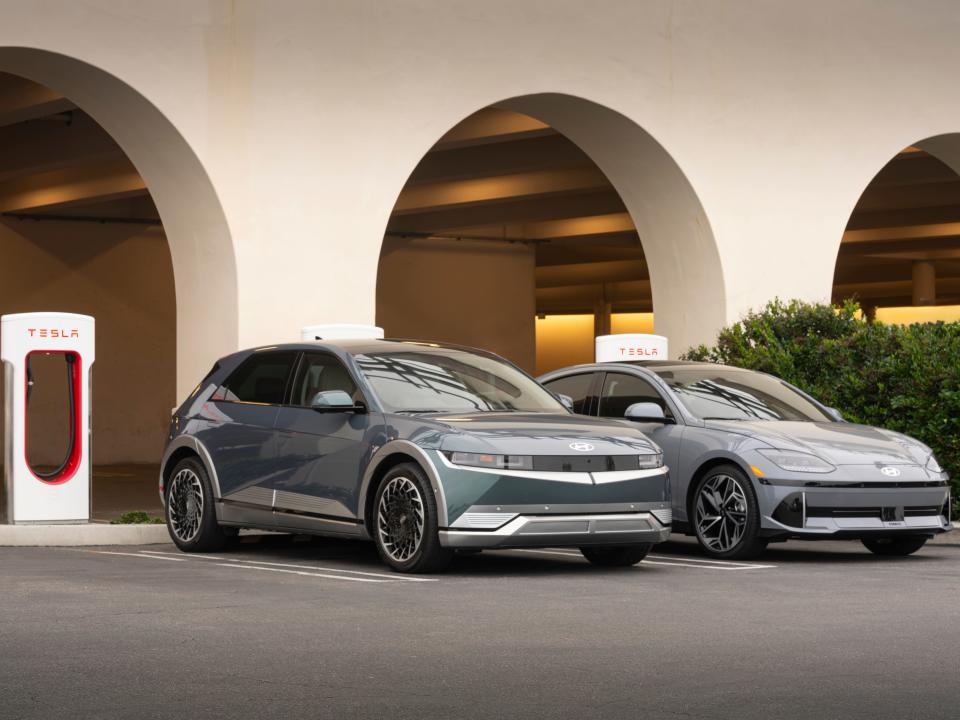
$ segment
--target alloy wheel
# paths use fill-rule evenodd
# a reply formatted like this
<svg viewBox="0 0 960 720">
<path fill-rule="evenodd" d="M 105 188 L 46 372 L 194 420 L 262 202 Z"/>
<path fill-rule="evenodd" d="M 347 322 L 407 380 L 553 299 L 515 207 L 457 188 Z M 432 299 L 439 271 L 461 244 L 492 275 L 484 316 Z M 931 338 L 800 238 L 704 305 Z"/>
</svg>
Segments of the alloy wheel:
<svg viewBox="0 0 960 720">
<path fill-rule="evenodd" d="M 203 515 L 204 505 L 204 498 L 202 482 L 197 474 L 189 469 L 183 469 L 176 474 L 171 483 L 168 498 L 168 515 L 171 528 L 177 539 L 185 543 L 192 542 L 199 532 Z"/>
<path fill-rule="evenodd" d="M 717 474 L 708 479 L 701 488 L 697 497 L 695 512 L 695 520 L 699 537 L 712 550 L 719 552 L 727 552 L 737 546 L 744 534 L 747 522 L 748 505 L 743 486 L 733 477 L 726 474 Z"/>
<path fill-rule="evenodd" d="M 425 517 L 423 498 L 415 483 L 407 477 L 400 476 L 391 479 L 382 492 L 377 513 L 377 530 L 382 547 L 392 560 L 403 563 L 410 559 L 418 550 L 424 535 Z"/>
</svg>

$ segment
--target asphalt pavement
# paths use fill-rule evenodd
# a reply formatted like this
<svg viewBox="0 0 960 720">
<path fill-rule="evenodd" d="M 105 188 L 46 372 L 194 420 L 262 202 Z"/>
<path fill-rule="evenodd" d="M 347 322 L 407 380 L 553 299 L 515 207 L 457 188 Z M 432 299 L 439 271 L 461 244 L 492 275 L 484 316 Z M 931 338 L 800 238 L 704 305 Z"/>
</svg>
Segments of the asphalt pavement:
<svg viewBox="0 0 960 720">
<path fill-rule="evenodd" d="M 707 560 L 687 539 L 663 544 L 635 569 L 595 569 L 570 550 L 500 551 L 460 557 L 446 574 L 428 577 L 395 575 L 379 563 L 371 544 L 320 540 L 300 542 L 277 536 L 213 556 L 183 555 L 171 545 L 106 548 L 0 548 L 0 718 L 96 717 L 101 718 L 296 718 L 628 718 L 648 716 L 688 718 L 955 718 L 960 716 L 960 546 L 934 545 L 904 559 L 877 558 L 854 542 L 790 543 L 775 545 L 758 561 L 735 563 Z"/>
</svg>

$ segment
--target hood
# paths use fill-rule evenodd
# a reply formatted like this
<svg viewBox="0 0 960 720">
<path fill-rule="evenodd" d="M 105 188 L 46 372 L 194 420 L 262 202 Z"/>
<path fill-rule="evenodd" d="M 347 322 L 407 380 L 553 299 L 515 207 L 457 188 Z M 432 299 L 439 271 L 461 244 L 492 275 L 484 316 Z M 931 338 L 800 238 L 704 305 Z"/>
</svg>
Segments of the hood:
<svg viewBox="0 0 960 720">
<path fill-rule="evenodd" d="M 845 423 L 823 422 L 765 421 L 725 421 L 711 420 L 704 423 L 706 427 L 750 436 L 774 448 L 803 451 L 815 454 L 837 466 L 848 465 L 925 465 L 931 451 L 920 442 L 899 433 L 868 426 Z"/>
<path fill-rule="evenodd" d="M 444 431 L 439 449 L 446 451 L 476 452 L 523 455 L 551 455 L 555 456 L 585 454 L 624 455 L 660 453 L 660 448 L 628 423 L 616 420 L 604 420 L 575 415 L 539 413 L 504 413 L 484 412 L 419 416 L 419 420 L 437 426 Z M 594 446 L 587 450 L 574 450 L 570 445 L 579 443 Z"/>
</svg>

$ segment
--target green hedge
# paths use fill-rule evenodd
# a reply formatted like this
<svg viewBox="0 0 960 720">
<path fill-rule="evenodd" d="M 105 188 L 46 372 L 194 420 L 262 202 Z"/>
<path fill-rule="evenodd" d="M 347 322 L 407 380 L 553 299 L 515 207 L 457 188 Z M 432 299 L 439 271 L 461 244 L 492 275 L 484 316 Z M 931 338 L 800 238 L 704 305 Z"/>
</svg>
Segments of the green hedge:
<svg viewBox="0 0 960 720">
<path fill-rule="evenodd" d="M 741 321 L 720 331 L 714 347 L 701 346 L 685 353 L 684 359 L 717 362 L 767 372 L 796 385 L 829 406 L 839 409 L 849 421 L 896 430 L 917 438 L 932 448 L 940 464 L 952 475 L 956 519 L 960 498 L 960 322 L 915 324 L 907 326 L 886 325 L 861 319 L 858 305 L 851 301 L 840 307 L 798 302 L 784 303 L 778 300 L 768 304 L 762 311 L 749 314 Z"/>
</svg>

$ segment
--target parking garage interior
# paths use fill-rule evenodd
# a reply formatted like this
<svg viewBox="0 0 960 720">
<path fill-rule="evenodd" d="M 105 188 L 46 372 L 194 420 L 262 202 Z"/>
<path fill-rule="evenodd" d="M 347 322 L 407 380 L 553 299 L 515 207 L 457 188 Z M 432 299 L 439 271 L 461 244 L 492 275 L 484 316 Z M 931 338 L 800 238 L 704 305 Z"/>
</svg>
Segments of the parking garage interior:
<svg viewBox="0 0 960 720">
<path fill-rule="evenodd" d="M 891 159 L 876 175 L 860 197 L 843 235 L 834 278 L 833 302 L 856 299 L 869 317 L 892 323 L 960 320 L 960 175 L 941 159 L 919 147 L 909 146 Z"/>
<path fill-rule="evenodd" d="M 62 310 L 96 317 L 98 354 L 94 368 L 93 443 L 95 513 L 111 516 L 130 505 L 156 506 L 154 466 L 162 450 L 171 408 L 176 404 L 176 303 L 171 255 L 159 214 L 144 180 L 115 140 L 88 114 L 69 99 L 44 86 L 15 75 L 0 73 L 0 314 Z M 30 404 L 28 449 L 31 462 L 38 467 L 57 463 L 62 455 L 67 419 L 64 394 L 53 390 L 64 382 L 57 369 L 38 361 L 35 368 L 37 385 Z"/>
</svg>

